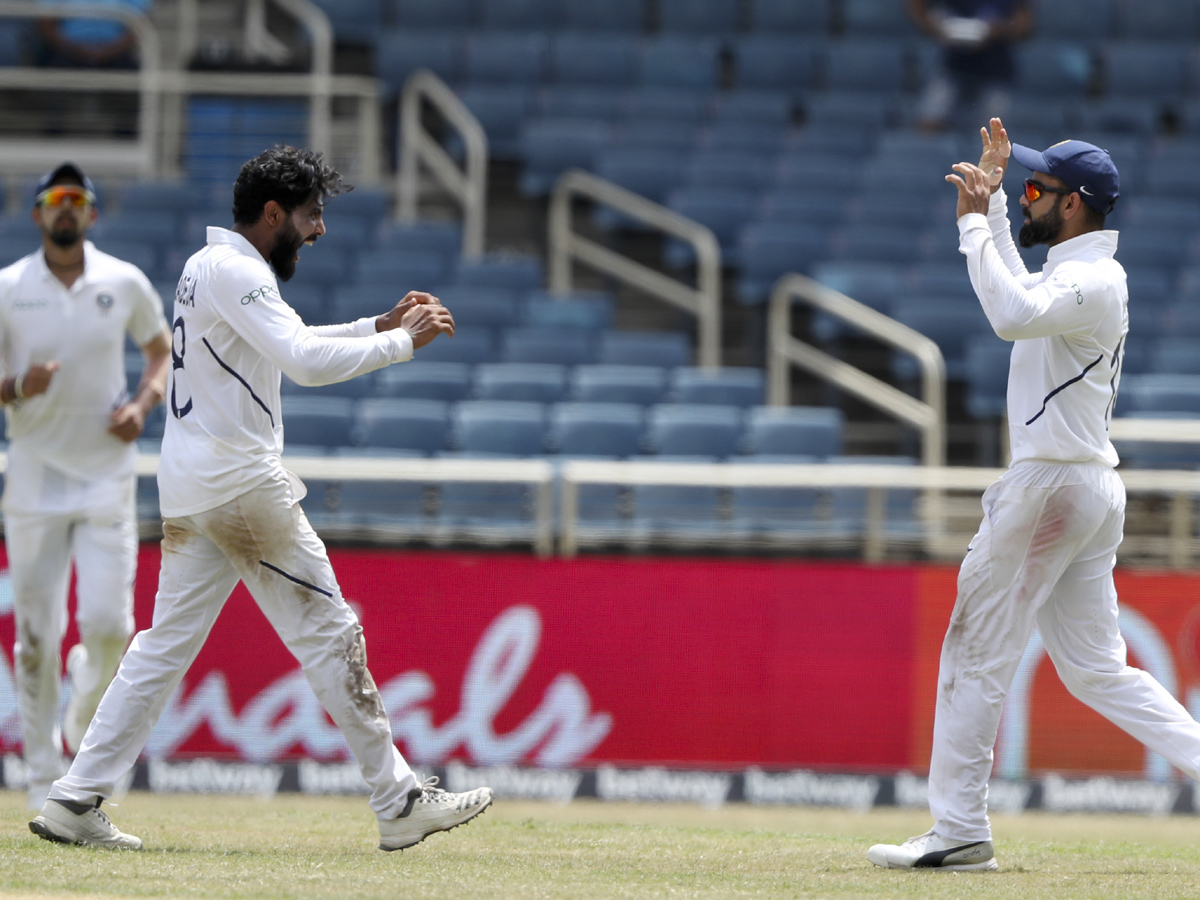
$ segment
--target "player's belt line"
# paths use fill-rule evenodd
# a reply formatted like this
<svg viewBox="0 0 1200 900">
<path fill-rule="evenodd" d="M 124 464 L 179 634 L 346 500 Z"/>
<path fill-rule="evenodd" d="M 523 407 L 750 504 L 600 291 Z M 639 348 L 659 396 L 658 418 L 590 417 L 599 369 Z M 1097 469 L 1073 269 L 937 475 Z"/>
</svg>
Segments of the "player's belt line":
<svg viewBox="0 0 1200 900">
<path fill-rule="evenodd" d="M 1102 361 L 1103 354 L 1091 363 L 1078 375 L 1072 378 L 1055 388 L 1044 398 L 1041 410 L 1025 423 L 1027 426 L 1031 424 L 1043 415 L 1046 410 L 1048 402 L 1057 394 L 1069 386 L 1083 379 L 1091 369 Z"/>
<path fill-rule="evenodd" d="M 272 427 L 274 427 L 273 415 L 265 403 L 257 395 L 245 379 L 218 356 L 206 338 L 202 338 L 203 342 L 220 366 L 232 375 L 243 385 L 253 398 L 267 414 L 270 420 Z"/>
<path fill-rule="evenodd" d="M 260 560 L 259 564 L 295 583 L 299 585 L 310 589 L 327 597 L 334 597 L 332 593 L 296 577 L 280 568 L 269 563 L 264 560 Z"/>
</svg>

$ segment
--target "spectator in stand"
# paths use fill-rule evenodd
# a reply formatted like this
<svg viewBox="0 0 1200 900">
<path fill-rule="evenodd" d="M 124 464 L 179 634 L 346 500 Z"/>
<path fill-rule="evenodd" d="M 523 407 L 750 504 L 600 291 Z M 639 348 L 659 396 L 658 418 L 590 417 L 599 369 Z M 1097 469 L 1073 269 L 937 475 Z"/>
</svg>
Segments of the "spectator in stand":
<svg viewBox="0 0 1200 900">
<path fill-rule="evenodd" d="M 40 41 L 38 60 L 41 65 L 55 67 L 136 68 L 136 39 L 132 31 L 118 19 L 83 17 L 49 18 L 39 20 L 37 28 Z M 149 12 L 150 0 L 52 0 L 57 5 L 83 5 L 89 7 L 109 6 L 145 15 Z"/>
<path fill-rule="evenodd" d="M 934 38 L 942 47 L 940 68 L 925 85 L 918 107 L 918 128 L 928 132 L 940 131 L 959 111 L 969 120 L 976 121 L 1004 115 L 1009 109 L 1011 87 L 1015 74 L 1014 43 L 1028 37 L 1033 31 L 1034 21 L 1031 0 L 908 0 L 909 13 L 920 29 Z"/>
</svg>

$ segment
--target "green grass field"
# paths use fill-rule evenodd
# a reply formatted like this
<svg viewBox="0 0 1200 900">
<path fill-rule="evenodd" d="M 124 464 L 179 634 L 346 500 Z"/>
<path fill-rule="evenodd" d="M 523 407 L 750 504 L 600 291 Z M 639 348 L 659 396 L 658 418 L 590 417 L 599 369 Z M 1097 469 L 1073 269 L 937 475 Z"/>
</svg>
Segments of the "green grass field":
<svg viewBox="0 0 1200 900">
<path fill-rule="evenodd" d="M 501 800 L 475 822 L 403 852 L 380 853 L 373 818 L 362 799 L 282 796 L 270 801 L 224 797 L 131 794 L 110 811 L 118 826 L 143 838 L 148 849 L 140 853 L 86 850 L 42 842 L 28 831 L 22 793 L 0 792 L 0 896 L 86 897 L 375 898 L 484 898 L 498 900 L 601 898 L 1049 898 L 1065 900 L 1076 898 L 1194 898 L 1200 895 L 1200 819 L 1039 815 L 996 818 L 998 873 L 985 874 L 883 871 L 865 862 L 868 844 L 902 839 L 929 827 L 926 813 L 907 811 L 848 812 L 730 805 L 716 811 L 690 806 L 577 802 L 564 806 Z"/>
</svg>

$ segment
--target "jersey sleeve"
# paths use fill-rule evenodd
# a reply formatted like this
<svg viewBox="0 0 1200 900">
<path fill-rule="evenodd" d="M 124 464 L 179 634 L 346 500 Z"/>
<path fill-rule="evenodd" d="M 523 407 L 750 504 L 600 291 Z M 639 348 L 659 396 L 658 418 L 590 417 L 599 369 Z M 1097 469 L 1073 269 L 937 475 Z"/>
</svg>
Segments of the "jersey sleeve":
<svg viewBox="0 0 1200 900">
<path fill-rule="evenodd" d="M 131 310 L 127 330 L 130 336 L 139 347 L 143 347 L 168 329 L 163 309 L 163 302 L 161 297 L 142 271 L 132 266 L 132 270 L 129 282 L 129 288 L 131 296 Z"/>
<path fill-rule="evenodd" d="M 992 231 L 983 215 L 969 214 L 959 220 L 961 252 L 966 256 L 971 283 L 997 336 L 1009 341 L 1072 333 L 1091 333 L 1102 319 L 1098 304 L 1104 303 L 1105 287 L 1087 266 L 1067 264 L 1059 267 L 1052 276 L 1029 287 L 1004 263 L 996 247 Z"/>
<path fill-rule="evenodd" d="M 268 270 L 246 258 L 234 257 L 217 267 L 212 288 L 212 300 L 216 312 L 237 334 L 294 381 L 303 386 L 313 386 L 344 381 L 396 362 L 410 360 L 413 351 L 411 338 L 402 328 L 366 336 L 331 336 L 319 334 L 303 322 L 299 316 L 281 297 L 276 280 Z"/>
<path fill-rule="evenodd" d="M 369 337 L 376 332 L 376 317 L 364 317 L 349 323 L 339 324 L 331 324 L 316 326 L 309 326 L 312 332 L 320 337 Z"/>
</svg>

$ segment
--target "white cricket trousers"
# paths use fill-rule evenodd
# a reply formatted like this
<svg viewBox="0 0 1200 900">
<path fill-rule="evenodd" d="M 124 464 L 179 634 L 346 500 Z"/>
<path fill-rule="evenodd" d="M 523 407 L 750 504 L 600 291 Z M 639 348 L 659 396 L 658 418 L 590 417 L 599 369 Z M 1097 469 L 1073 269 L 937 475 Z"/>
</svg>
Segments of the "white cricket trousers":
<svg viewBox="0 0 1200 900">
<path fill-rule="evenodd" d="M 1183 706 L 1150 675 L 1126 664 L 1126 647 L 1118 629 L 1117 597 L 1112 575 L 1116 551 L 1123 536 L 1125 489 L 1116 471 L 1102 465 L 1023 461 L 1015 465 L 983 495 L 984 518 L 959 573 L 957 598 L 942 649 L 929 780 L 929 797 L 935 832 L 949 839 L 967 842 L 991 839 L 986 800 L 1002 704 L 1035 625 L 1063 684 L 1075 696 L 1196 780 L 1200 778 L 1200 728 Z"/>
<path fill-rule="evenodd" d="M 298 661 L 315 694 L 348 741 L 371 792 L 370 805 L 379 818 L 393 818 L 403 810 L 409 792 L 417 787 L 416 777 L 395 746 L 383 702 L 366 665 L 366 649 L 359 620 L 343 599 L 324 546 L 299 506 L 286 475 L 281 472 L 227 504 L 192 516 L 165 519 L 159 586 L 151 628 L 136 635 L 94 717 L 69 772 L 52 787 L 49 797 L 80 802 L 111 796 L 118 782 L 135 762 L 165 706 L 204 643 L 221 609 L 239 580 L 244 582 L 268 620 Z"/>
<path fill-rule="evenodd" d="M 138 544 L 132 490 L 128 490 L 129 503 L 102 514 L 85 512 L 48 514 L 10 511 L 5 516 L 5 537 L 14 595 L 16 638 L 14 654 L 24 758 L 28 767 L 31 795 L 42 794 L 66 770 L 59 723 L 61 647 L 68 623 L 68 591 L 72 559 L 76 570 L 76 625 L 87 657 L 71 672 L 72 690 L 84 715 L 95 709 L 115 670 L 133 631 L 133 587 Z"/>
</svg>

